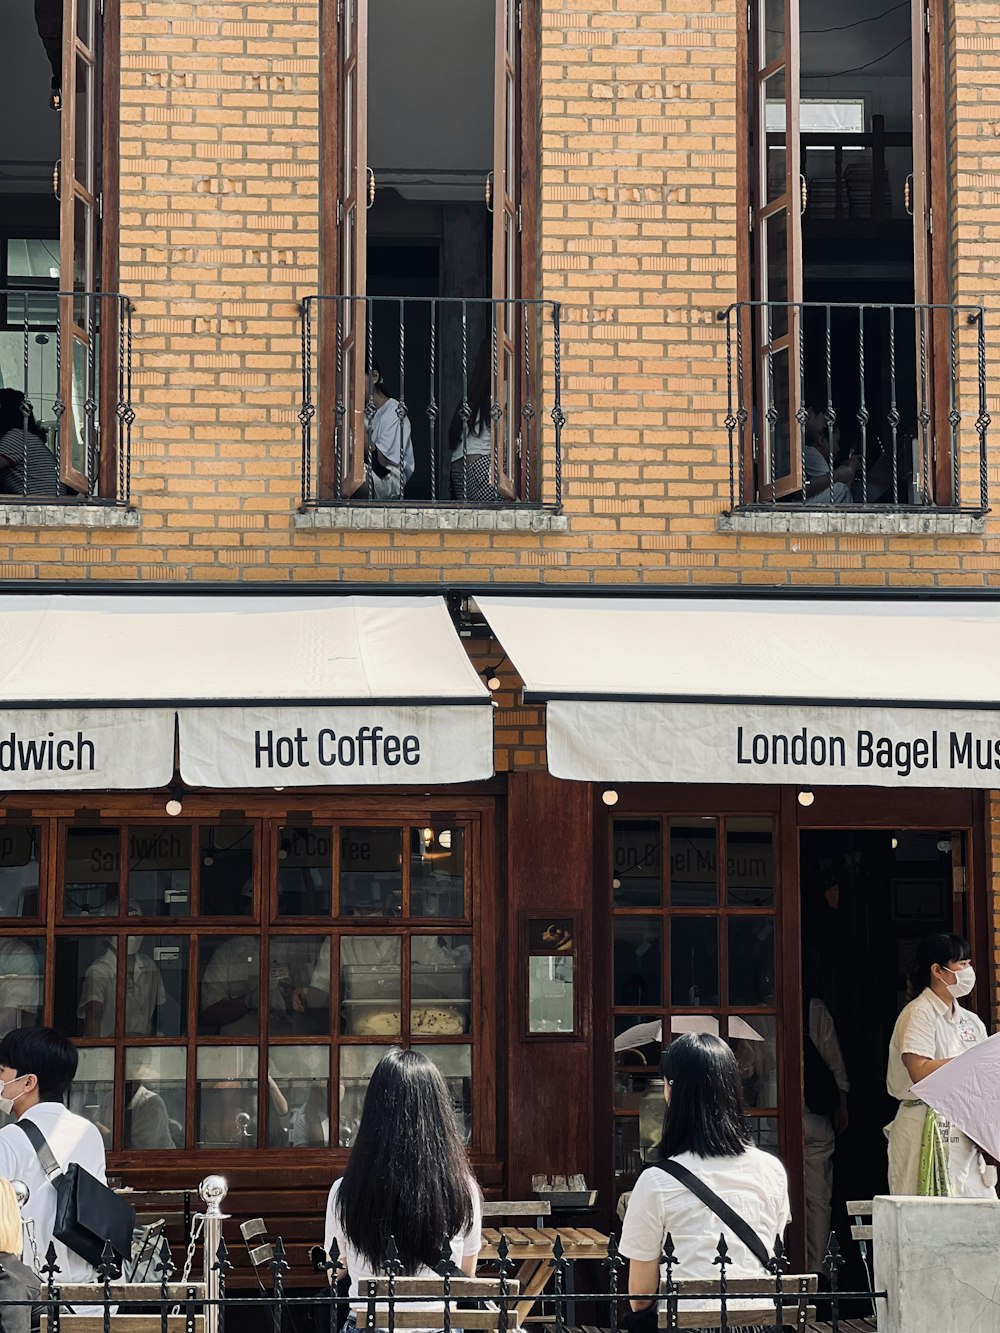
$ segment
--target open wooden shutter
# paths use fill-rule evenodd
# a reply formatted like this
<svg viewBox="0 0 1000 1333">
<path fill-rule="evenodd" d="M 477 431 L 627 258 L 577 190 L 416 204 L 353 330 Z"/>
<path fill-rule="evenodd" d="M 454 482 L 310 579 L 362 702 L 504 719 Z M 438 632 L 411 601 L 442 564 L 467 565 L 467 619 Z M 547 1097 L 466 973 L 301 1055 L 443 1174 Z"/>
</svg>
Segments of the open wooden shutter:
<svg viewBox="0 0 1000 1333">
<path fill-rule="evenodd" d="M 752 216 L 755 239 L 755 288 L 760 305 L 755 333 L 756 435 L 760 498 L 769 500 L 802 490 L 803 428 L 796 418 L 801 404 L 801 309 L 793 303 L 802 302 L 802 262 L 801 217 L 804 186 L 800 176 L 799 127 L 799 0 L 754 0 L 751 30 L 751 61 L 754 117 L 755 191 Z"/>
<path fill-rule="evenodd" d="M 62 479 L 76 490 L 88 494 L 96 482 L 100 440 L 98 390 L 98 301 L 92 296 L 98 284 L 98 185 L 101 18 L 99 0 L 63 0 L 63 54 L 60 164 L 57 172 L 60 207 L 60 289 L 66 294 L 60 301 L 59 328 L 59 453 Z"/>
<path fill-rule="evenodd" d="M 492 287 L 494 302 L 491 338 L 492 373 L 491 388 L 493 411 L 491 478 L 501 494 L 514 498 L 516 491 L 519 414 L 518 337 L 519 323 L 517 306 L 511 303 L 517 294 L 518 221 L 517 120 L 518 80 L 518 0 L 496 0 L 494 95 L 494 160 L 492 178 L 493 233 L 492 240 Z"/>
<path fill-rule="evenodd" d="M 368 0 L 343 0 L 340 36 L 341 142 L 340 204 L 340 294 L 357 299 L 339 302 L 337 336 L 338 343 L 336 424 L 340 495 L 350 496 L 365 483 L 365 370 L 369 351 L 367 346 L 366 283 L 367 227 L 367 82 Z"/>
</svg>

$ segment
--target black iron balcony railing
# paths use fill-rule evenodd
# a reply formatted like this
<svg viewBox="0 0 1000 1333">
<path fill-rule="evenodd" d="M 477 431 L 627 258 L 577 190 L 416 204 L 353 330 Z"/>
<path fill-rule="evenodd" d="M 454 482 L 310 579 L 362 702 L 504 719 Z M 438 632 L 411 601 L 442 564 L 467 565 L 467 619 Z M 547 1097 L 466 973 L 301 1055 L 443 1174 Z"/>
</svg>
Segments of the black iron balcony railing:
<svg viewBox="0 0 1000 1333">
<path fill-rule="evenodd" d="M 727 408 L 724 422 L 729 441 L 729 496 L 732 509 L 783 506 L 820 510 L 856 508 L 896 511 L 942 510 L 982 515 L 988 508 L 988 462 L 987 353 L 984 309 L 957 305 L 917 305 L 751 302 L 735 304 L 719 316 L 726 321 Z"/>
<path fill-rule="evenodd" d="M 0 429 L 0 502 L 103 501 L 126 506 L 130 503 L 132 426 L 135 418 L 132 402 L 132 303 L 120 293 L 60 292 L 39 286 L 0 290 L 0 386 L 3 390 Z M 7 454 L 2 449 L 2 438 L 7 437 Z"/>
<path fill-rule="evenodd" d="M 301 495 L 303 508 L 346 503 L 486 508 L 508 506 L 562 508 L 562 429 L 560 304 L 542 300 L 310 295 L 301 304 Z"/>
</svg>

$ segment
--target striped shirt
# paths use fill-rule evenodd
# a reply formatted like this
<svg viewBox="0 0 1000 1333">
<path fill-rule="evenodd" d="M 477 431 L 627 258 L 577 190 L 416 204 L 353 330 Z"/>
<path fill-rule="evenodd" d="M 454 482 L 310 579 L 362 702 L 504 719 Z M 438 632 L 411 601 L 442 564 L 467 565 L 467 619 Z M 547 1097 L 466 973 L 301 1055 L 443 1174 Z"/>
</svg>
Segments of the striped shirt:
<svg viewBox="0 0 1000 1333">
<path fill-rule="evenodd" d="M 0 495 L 34 495 L 57 496 L 63 493 L 59 478 L 59 470 L 56 457 L 46 443 L 31 431 L 13 426 L 0 439 Z M 27 483 L 25 486 L 25 452 L 27 452 Z"/>
</svg>

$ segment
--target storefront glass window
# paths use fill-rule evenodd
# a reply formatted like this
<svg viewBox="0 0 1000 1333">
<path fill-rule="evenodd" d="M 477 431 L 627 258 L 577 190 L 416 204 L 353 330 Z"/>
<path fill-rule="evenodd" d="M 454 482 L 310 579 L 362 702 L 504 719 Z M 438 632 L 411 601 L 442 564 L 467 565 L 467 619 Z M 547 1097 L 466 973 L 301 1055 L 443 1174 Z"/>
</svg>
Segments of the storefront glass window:
<svg viewBox="0 0 1000 1333">
<path fill-rule="evenodd" d="M 730 1015 L 722 1034 L 734 1051 L 739 1065 L 745 1103 L 747 1107 L 774 1108 L 777 1103 L 777 1021 L 774 1015 L 752 1014 L 744 1016 Z"/>
<path fill-rule="evenodd" d="M 727 900 L 730 906 L 751 907 L 774 906 L 774 863 L 772 822 L 769 818 L 749 817 L 732 817 L 726 821 Z"/>
<path fill-rule="evenodd" d="M 464 831 L 460 828 L 428 828 L 410 830 L 411 857 L 410 862 L 410 915 L 414 917 L 447 918 L 462 918 L 465 914 L 465 846 Z"/>
<path fill-rule="evenodd" d="M 0 942 L 0 1036 L 17 1027 L 39 1025 L 42 1016 L 45 943 L 41 938 L 1 937 Z"/>
<path fill-rule="evenodd" d="M 267 1142 L 269 1147 L 324 1148 L 330 1144 L 330 1105 L 329 1050 L 324 1046 L 274 1046 L 269 1051 L 268 1108 Z"/>
<path fill-rule="evenodd" d="M 120 831 L 113 827 L 89 828 L 67 828 L 65 840 L 65 859 L 63 875 L 64 897 L 64 911 L 66 916 L 100 916 L 119 915 Z"/>
<path fill-rule="evenodd" d="M 330 827 L 289 826 L 279 829 L 278 864 L 278 912 L 280 916 L 329 916 L 332 904 L 332 856 L 333 832 Z"/>
<path fill-rule="evenodd" d="M 775 1001 L 774 923 L 772 917 L 741 917 L 729 918 L 729 989 L 730 1003 L 738 1006 L 773 1005 Z"/>
<path fill-rule="evenodd" d="M 50 1023 L 80 1042 L 81 1068 L 73 1104 L 100 1126 L 109 1150 L 150 1153 L 226 1147 L 317 1149 L 350 1145 L 372 1068 L 392 1044 L 424 1049 L 443 1067 L 467 1134 L 477 1122 L 486 1126 L 476 1149 L 495 1153 L 491 1114 L 474 1121 L 474 1069 L 480 1050 L 492 1052 L 493 964 L 482 981 L 473 976 L 473 954 L 492 945 L 474 942 L 473 917 L 482 902 L 473 859 L 475 816 L 416 816 L 399 824 L 295 820 L 284 811 L 272 818 L 207 815 L 163 823 L 155 801 L 146 819 L 78 823 L 51 814 L 0 827 L 0 1035 L 16 1026 Z M 54 877 L 44 920 L 30 915 L 39 909 L 40 866 Z"/>
<path fill-rule="evenodd" d="M 176 1149 L 185 1147 L 186 1051 L 183 1047 L 147 1047 L 128 1047 L 125 1052 L 124 1120 L 122 1142 L 125 1149 L 151 1151 Z"/>
<path fill-rule="evenodd" d="M 40 830 L 37 826 L 9 824 L 0 829 L 0 916 L 21 919 L 38 916 L 38 907 Z"/>
<path fill-rule="evenodd" d="M 200 1048 L 197 1053 L 196 1126 L 197 1146 L 201 1148 L 251 1148 L 257 1146 L 258 1072 L 258 1052 L 256 1047 L 238 1045 Z"/>
<path fill-rule="evenodd" d="M 131 826 L 128 831 L 128 897 L 130 909 L 136 907 L 143 916 L 187 916 L 191 914 L 191 829 L 182 825 L 172 824 L 165 826 Z"/>
<path fill-rule="evenodd" d="M 253 912 L 253 829 L 245 825 L 201 826 L 199 851 L 200 911 L 203 916 L 250 916 Z"/>
<path fill-rule="evenodd" d="M 402 914 L 402 831 L 397 828 L 369 828 L 356 827 L 342 829 L 340 853 L 340 916 L 381 918 L 398 917 Z"/>
</svg>

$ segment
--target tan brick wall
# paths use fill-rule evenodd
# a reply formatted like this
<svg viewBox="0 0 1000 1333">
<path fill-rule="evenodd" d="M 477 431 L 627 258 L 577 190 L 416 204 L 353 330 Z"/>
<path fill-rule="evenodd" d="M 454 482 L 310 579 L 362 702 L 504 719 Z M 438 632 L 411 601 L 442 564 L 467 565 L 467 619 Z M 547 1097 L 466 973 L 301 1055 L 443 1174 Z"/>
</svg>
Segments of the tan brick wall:
<svg viewBox="0 0 1000 1333">
<path fill-rule="evenodd" d="M 986 585 L 1000 562 L 993 519 L 984 536 L 738 535 L 717 530 L 728 494 L 723 333 L 715 314 L 736 298 L 736 42 L 744 11 L 739 0 L 620 0 L 610 11 L 591 0 L 541 0 L 541 266 L 544 294 L 565 302 L 565 533 L 497 532 L 295 531 L 291 522 L 298 500 L 298 299 L 318 287 L 319 3 L 278 0 L 264 5 L 123 0 L 121 285 L 136 302 L 136 530 L 0 529 L 0 578 L 469 581 L 819 584 L 913 586 Z M 1000 95 L 997 14 L 978 0 L 957 0 L 947 41 L 952 78 L 951 140 L 955 296 L 989 303 L 991 345 L 1000 333 Z M 993 393 L 989 404 L 1000 431 L 1000 402 Z"/>
</svg>

